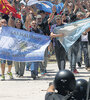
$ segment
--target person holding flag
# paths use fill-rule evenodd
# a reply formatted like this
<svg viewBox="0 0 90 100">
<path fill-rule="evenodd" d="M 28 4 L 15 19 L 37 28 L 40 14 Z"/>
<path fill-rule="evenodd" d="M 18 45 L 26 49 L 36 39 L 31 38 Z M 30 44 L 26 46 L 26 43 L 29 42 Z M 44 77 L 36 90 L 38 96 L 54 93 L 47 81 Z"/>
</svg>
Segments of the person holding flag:
<svg viewBox="0 0 90 100">
<path fill-rule="evenodd" d="M 4 76 L 5 70 L 5 66 L 6 60 L 1 59 L 1 73 L 2 71 L 1 81 L 4 81 L 5 79 L 5 74 Z M 12 65 L 12 61 L 7 61 L 8 66 L 8 70 L 7 74 L 9 75 L 10 79 L 13 79 L 13 76 L 11 71 Z M 7 23 L 5 19 L 1 19 L 0 22 L 0 28 L 1 30 L 2 26 L 7 26 Z"/>
<path fill-rule="evenodd" d="M 50 29 L 51 35 L 50 33 L 51 38 L 54 38 L 55 45 L 55 49 L 56 57 L 58 65 L 59 70 L 65 69 L 65 68 L 66 60 L 65 62 L 66 58 L 66 52 L 64 48 L 60 42 L 59 43 L 59 39 L 58 41 L 57 38 L 65 36 L 64 35 L 64 33 L 56 34 L 54 32 L 54 28 L 59 26 L 63 26 L 62 22 L 62 18 L 61 15 L 56 15 L 55 20 L 56 22 L 57 23 L 51 26 L 51 31 Z"/>
</svg>

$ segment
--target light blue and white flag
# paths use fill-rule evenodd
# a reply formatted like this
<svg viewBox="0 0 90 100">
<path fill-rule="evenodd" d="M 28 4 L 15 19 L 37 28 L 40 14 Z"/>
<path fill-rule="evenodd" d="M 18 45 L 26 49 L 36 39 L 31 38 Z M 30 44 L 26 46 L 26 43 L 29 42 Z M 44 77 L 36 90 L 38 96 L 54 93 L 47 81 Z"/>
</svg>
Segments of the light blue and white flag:
<svg viewBox="0 0 90 100">
<path fill-rule="evenodd" d="M 51 13 L 52 13 L 52 9 L 53 5 L 51 2 L 47 1 L 43 1 L 36 4 L 36 6 L 37 8 L 46 12 Z"/>
<path fill-rule="evenodd" d="M 22 61 L 20 62 L 25 61 L 23 62 L 28 61 L 35 62 L 39 61 L 43 61 L 44 59 L 44 54 L 45 50 L 49 44 L 50 42 L 50 38 L 49 36 L 41 35 L 37 33 L 30 32 L 23 30 L 11 27 L 7 27 L 9 26 L 5 27 L 2 27 L 0 30 L 0 58 L 2 59 L 14 61 Z"/>
<path fill-rule="evenodd" d="M 57 38 L 63 46 L 67 52 L 71 46 L 76 42 L 81 35 L 86 29 L 90 28 L 90 18 L 88 18 L 86 19 L 81 20 L 68 24 L 67 24 L 61 27 L 59 26 L 54 29 L 54 33 L 58 34 L 63 33 L 64 33 L 64 37 L 61 37 Z"/>
<path fill-rule="evenodd" d="M 62 3 L 58 3 L 60 4 L 56 5 L 48 1 L 41 1 L 33 0 L 29 0 L 27 4 L 28 6 L 35 5 L 36 3 L 36 7 L 39 9 L 49 13 L 52 13 L 52 7 L 55 6 L 56 6 L 56 12 L 59 13 L 60 13 L 60 12 L 64 6 L 64 4 Z"/>
</svg>

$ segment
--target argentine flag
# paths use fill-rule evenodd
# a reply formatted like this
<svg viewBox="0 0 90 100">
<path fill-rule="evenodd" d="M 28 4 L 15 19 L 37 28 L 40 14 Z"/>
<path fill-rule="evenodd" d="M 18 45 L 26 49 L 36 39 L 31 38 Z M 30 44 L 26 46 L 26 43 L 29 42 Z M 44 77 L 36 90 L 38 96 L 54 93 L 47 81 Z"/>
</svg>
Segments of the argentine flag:
<svg viewBox="0 0 90 100">
<path fill-rule="evenodd" d="M 30 1 L 32 0 L 28 1 L 27 5 L 30 6 L 36 4 L 36 7 L 39 9 L 49 13 L 52 13 L 52 7 L 55 6 L 56 6 L 56 12 L 59 13 L 60 13 L 60 12 L 64 6 L 64 4 L 62 3 L 58 3 L 60 4 L 56 5 L 48 1 Z"/>
</svg>

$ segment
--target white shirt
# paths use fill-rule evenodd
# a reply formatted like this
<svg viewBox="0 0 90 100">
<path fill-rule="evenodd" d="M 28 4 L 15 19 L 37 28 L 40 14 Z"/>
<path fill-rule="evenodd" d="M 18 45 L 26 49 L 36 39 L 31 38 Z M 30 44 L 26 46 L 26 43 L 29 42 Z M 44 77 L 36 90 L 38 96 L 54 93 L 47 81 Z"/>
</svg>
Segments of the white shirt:
<svg viewBox="0 0 90 100">
<path fill-rule="evenodd" d="M 85 41 L 88 42 L 88 33 L 85 35 L 82 34 L 81 37 L 81 41 Z"/>
</svg>

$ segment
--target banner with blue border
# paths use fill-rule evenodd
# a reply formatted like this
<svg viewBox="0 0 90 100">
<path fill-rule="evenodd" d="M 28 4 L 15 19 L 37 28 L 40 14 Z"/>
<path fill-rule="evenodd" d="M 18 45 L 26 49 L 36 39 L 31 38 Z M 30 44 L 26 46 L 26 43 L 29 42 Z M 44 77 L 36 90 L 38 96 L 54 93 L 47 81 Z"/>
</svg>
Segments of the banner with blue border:
<svg viewBox="0 0 90 100">
<path fill-rule="evenodd" d="M 30 32 L 23 30 L 11 27 L 7 27 L 9 26 L 5 27 L 3 26 L 0 30 L 0 58 L 3 59 L 13 61 L 23 62 L 24 60 L 24 62 L 27 61 L 32 62 L 43 61 L 44 59 L 44 54 L 45 50 L 49 44 L 50 42 L 50 37 L 48 36 L 43 35 L 36 33 Z"/>
</svg>

